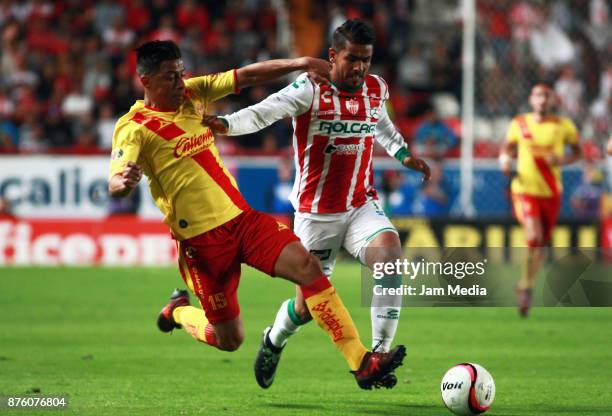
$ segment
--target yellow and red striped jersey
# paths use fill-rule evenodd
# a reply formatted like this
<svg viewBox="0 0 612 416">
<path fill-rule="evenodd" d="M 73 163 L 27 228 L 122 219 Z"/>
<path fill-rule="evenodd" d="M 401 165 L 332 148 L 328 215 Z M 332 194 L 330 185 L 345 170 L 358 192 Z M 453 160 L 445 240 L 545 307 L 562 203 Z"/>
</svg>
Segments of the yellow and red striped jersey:
<svg viewBox="0 0 612 416">
<path fill-rule="evenodd" d="M 225 167 L 214 143 L 214 137 L 210 129 L 202 124 L 202 115 L 206 113 L 208 104 L 237 91 L 236 72 L 232 70 L 224 73 L 192 78 L 185 81 L 185 100 L 177 111 L 161 111 L 146 107 L 143 100 L 137 101 L 125 115 L 118 120 L 113 137 L 109 178 L 121 172 L 129 160 L 142 166 L 156 204 L 164 215 L 164 221 L 171 229 L 176 238 L 180 240 L 190 238 L 212 229 L 234 218 L 249 207 L 238 189 L 236 181 Z"/>
<path fill-rule="evenodd" d="M 578 143 L 579 137 L 576 127 L 570 119 L 557 116 L 548 116 L 541 122 L 537 122 L 533 113 L 517 115 L 510 124 L 507 135 L 507 141 L 518 145 L 517 175 L 512 182 L 512 193 L 523 194 L 541 197 L 559 196 L 562 191 L 561 173 L 559 166 L 550 166 L 545 159 L 547 155 L 554 154 L 561 158 L 564 154 L 566 145 Z"/>
</svg>

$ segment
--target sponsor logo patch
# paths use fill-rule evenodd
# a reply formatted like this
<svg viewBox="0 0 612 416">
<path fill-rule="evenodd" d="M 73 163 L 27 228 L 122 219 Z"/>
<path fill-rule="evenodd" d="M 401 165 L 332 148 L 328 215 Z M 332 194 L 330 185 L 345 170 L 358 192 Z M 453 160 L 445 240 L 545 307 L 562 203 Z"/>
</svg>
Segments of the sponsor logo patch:
<svg viewBox="0 0 612 416">
<path fill-rule="evenodd" d="M 316 305 L 312 308 L 312 312 L 317 312 L 320 319 L 326 325 L 328 330 L 332 333 L 333 341 L 336 342 L 344 338 L 343 331 L 342 332 L 343 327 L 337 317 L 330 308 L 326 308 L 329 301 L 326 300 Z"/>
<path fill-rule="evenodd" d="M 323 111 L 319 111 L 315 114 L 319 117 L 324 116 L 330 116 L 336 115 L 336 111 L 334 110 L 321 110 Z"/>
<path fill-rule="evenodd" d="M 111 156 L 111 160 L 121 159 L 123 157 L 124 153 L 125 152 L 121 149 L 116 149 L 112 151 Z"/>
<path fill-rule="evenodd" d="M 181 137 L 177 142 L 174 148 L 174 157 L 179 158 L 191 156 L 201 152 L 211 146 L 214 140 L 213 134 L 209 129 L 206 132 L 196 136 L 186 137 Z"/>
<path fill-rule="evenodd" d="M 359 122 L 341 121 L 321 121 L 319 125 L 319 131 L 327 135 L 335 134 L 342 135 L 353 135 L 374 134 L 376 123 Z"/>
<path fill-rule="evenodd" d="M 342 156 L 349 155 L 354 155 L 365 150 L 365 144 L 339 144 L 335 145 L 333 144 L 329 144 L 324 151 L 327 154 L 334 154 Z"/>
<path fill-rule="evenodd" d="M 370 118 L 374 118 L 376 119 L 380 118 L 381 112 L 381 111 L 380 107 L 373 107 L 368 110 L 368 115 Z"/>
</svg>

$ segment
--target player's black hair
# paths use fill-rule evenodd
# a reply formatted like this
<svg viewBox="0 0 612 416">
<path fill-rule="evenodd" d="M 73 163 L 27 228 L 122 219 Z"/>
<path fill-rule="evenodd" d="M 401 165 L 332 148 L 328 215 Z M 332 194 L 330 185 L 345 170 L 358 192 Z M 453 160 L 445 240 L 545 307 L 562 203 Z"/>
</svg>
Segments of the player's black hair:
<svg viewBox="0 0 612 416">
<path fill-rule="evenodd" d="M 346 45 L 347 41 L 355 44 L 364 45 L 373 45 L 375 41 L 375 37 L 374 32 L 371 26 L 363 21 L 356 19 L 351 19 L 346 21 L 333 32 L 332 39 L 332 48 L 337 51 L 342 50 Z"/>
<path fill-rule="evenodd" d="M 137 73 L 140 75 L 148 75 L 154 73 L 159 70 L 162 61 L 181 59 L 181 52 L 177 45 L 172 40 L 155 40 L 153 41 L 147 42 L 135 49 L 137 56 Z"/>
</svg>

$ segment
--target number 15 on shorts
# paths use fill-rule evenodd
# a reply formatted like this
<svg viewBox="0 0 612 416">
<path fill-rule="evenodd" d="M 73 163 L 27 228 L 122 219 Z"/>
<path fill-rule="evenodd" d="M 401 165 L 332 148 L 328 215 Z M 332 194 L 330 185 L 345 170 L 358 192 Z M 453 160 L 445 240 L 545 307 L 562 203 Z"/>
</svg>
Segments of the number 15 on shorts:
<svg viewBox="0 0 612 416">
<path fill-rule="evenodd" d="M 224 309 L 227 305 L 227 301 L 224 293 L 223 292 L 219 292 L 219 293 L 212 294 L 208 296 L 208 301 L 213 310 Z"/>
</svg>

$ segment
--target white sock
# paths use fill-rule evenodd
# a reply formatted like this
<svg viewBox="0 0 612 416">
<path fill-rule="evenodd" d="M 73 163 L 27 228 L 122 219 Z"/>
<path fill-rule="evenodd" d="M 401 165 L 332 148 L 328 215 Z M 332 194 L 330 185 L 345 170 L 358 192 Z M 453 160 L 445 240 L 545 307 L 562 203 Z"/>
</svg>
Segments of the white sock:
<svg viewBox="0 0 612 416">
<path fill-rule="evenodd" d="M 372 340 L 372 349 L 376 349 L 377 352 L 388 352 L 391 348 L 391 344 L 395 336 L 398 324 L 401 308 L 385 307 L 371 307 Z"/>
<path fill-rule="evenodd" d="M 288 299 L 282 303 L 278 311 L 273 325 L 268 336 L 273 345 L 279 348 L 283 348 L 289 337 L 294 334 L 300 329 L 301 323 L 295 313 L 294 304 L 294 299 Z"/>
<path fill-rule="evenodd" d="M 401 310 L 402 300 L 402 296 L 375 296 L 372 298 L 371 309 L 372 343 L 372 349 L 378 352 L 388 352 L 390 349 L 397 330 Z M 399 287 L 401 284 L 401 277 L 395 276 L 385 276 L 382 282 L 384 287 Z"/>
</svg>

